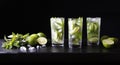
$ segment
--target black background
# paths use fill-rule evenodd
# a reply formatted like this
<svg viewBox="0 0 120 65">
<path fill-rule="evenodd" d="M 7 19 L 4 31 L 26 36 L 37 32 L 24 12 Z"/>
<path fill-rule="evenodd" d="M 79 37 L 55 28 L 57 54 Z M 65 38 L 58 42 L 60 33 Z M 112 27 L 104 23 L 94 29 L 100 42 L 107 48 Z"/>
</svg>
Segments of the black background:
<svg viewBox="0 0 120 65">
<path fill-rule="evenodd" d="M 10 1 L 6 0 L 2 0 L 3 3 L 1 5 L 1 14 L 0 23 L 1 21 L 0 30 L 0 34 L 1 32 L 0 38 L 3 39 L 3 36 L 6 35 L 10 35 L 12 32 L 24 34 L 29 33 L 35 33 L 42 32 L 46 34 L 48 39 L 52 38 L 51 37 L 50 24 L 50 18 L 53 17 L 65 17 L 66 21 L 65 22 L 65 39 L 68 39 L 67 23 L 67 18 L 72 17 L 84 17 L 84 25 L 83 38 L 83 43 L 86 43 L 86 23 L 85 18 L 88 17 L 101 17 L 101 33 L 100 31 L 101 36 L 106 35 L 110 36 L 114 36 L 120 38 L 119 21 L 120 10 L 119 9 L 119 2 L 109 1 L 88 1 L 82 0 L 84 1 L 74 0 L 50 0 L 32 1 L 33 0 L 25 1 L 20 1 L 12 0 Z M 65 41 L 66 43 L 68 42 L 66 41 Z M 50 45 L 49 43 L 48 45 Z"/>
<path fill-rule="evenodd" d="M 20 33 L 31 33 L 44 32 L 50 39 L 50 17 L 65 17 L 66 19 L 70 17 L 77 17 L 81 16 L 85 18 L 86 17 L 101 17 L 102 20 L 101 25 L 101 35 L 107 34 L 107 35 L 120 37 L 119 32 L 120 34 L 119 27 L 119 16 L 120 12 L 119 7 L 119 2 L 98 1 L 79 1 L 75 0 L 71 1 L 65 0 L 64 2 L 63 0 L 59 1 L 50 0 L 50 1 L 45 0 L 43 1 L 20 1 L 12 0 L 10 1 L 6 0 L 2 0 L 3 3 L 2 3 L 0 7 L 1 9 L 1 16 L 0 20 L 1 24 L 0 28 L 1 32 L 0 38 L 3 38 L 3 35 L 6 34 L 11 34 L 11 32 Z"/>
<path fill-rule="evenodd" d="M 3 36 L 6 35 L 11 34 L 11 32 L 20 33 L 24 34 L 29 32 L 30 33 L 44 32 L 47 36 L 49 39 L 50 37 L 50 17 L 65 17 L 66 19 L 70 17 L 77 17 L 81 16 L 85 18 L 86 17 L 101 17 L 102 21 L 101 22 L 101 36 L 104 35 L 114 36 L 120 38 L 120 32 L 119 27 L 120 29 L 119 17 L 120 13 L 119 6 L 120 6 L 119 2 L 107 1 L 82 1 L 72 0 L 74 1 L 68 0 L 54 0 L 56 1 L 50 0 L 39 0 L 41 1 L 35 0 L 23 1 L 9 0 L 11 1 L 6 0 L 2 0 L 1 2 L 0 0 L 0 38 L 3 39 Z M 83 32 L 84 36 L 86 35 Z M 67 19 L 66 22 L 67 24 Z M 85 24 L 85 21 L 84 22 Z M 85 30 L 84 31 L 85 33 Z"/>
</svg>

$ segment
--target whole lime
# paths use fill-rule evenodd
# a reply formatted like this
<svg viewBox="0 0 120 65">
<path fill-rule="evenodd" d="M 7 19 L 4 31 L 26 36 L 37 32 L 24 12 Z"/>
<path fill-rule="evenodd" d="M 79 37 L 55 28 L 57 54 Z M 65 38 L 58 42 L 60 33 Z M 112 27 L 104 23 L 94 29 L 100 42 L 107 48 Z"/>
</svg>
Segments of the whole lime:
<svg viewBox="0 0 120 65">
<path fill-rule="evenodd" d="M 42 32 L 40 32 L 36 34 L 40 37 L 46 37 L 46 35 Z"/>
<path fill-rule="evenodd" d="M 36 45 L 37 43 L 37 38 L 40 37 L 36 34 L 31 34 L 27 39 L 28 44 L 32 45 Z"/>
</svg>

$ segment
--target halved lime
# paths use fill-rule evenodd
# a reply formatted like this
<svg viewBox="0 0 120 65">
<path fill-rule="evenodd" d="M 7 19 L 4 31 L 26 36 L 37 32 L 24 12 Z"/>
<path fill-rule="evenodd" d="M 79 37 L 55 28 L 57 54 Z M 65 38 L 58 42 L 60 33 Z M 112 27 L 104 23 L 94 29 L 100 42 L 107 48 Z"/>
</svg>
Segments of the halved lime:
<svg viewBox="0 0 120 65">
<path fill-rule="evenodd" d="M 43 37 L 39 37 L 37 40 L 37 42 L 41 45 L 45 45 L 47 42 L 47 38 Z"/>
<path fill-rule="evenodd" d="M 101 38 L 101 41 L 105 39 L 109 38 L 109 36 L 105 35 L 104 34 Z"/>
<path fill-rule="evenodd" d="M 105 48 L 110 48 L 113 44 L 114 46 L 114 40 L 107 38 L 109 39 L 106 39 L 102 40 L 102 43 Z"/>
<path fill-rule="evenodd" d="M 113 37 L 109 37 L 111 38 L 107 38 L 113 40 L 116 44 L 118 42 L 118 38 Z"/>
</svg>

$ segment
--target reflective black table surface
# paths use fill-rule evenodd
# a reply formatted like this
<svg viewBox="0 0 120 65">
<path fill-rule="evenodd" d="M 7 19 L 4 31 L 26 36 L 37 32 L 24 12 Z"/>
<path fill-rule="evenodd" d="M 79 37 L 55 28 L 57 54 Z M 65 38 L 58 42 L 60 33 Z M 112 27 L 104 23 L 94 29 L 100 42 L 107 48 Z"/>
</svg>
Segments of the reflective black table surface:
<svg viewBox="0 0 120 65">
<path fill-rule="evenodd" d="M 71 63 L 84 63 L 88 62 L 89 64 L 89 62 L 96 63 L 106 62 L 108 63 L 115 62 L 115 63 L 120 61 L 120 49 L 118 48 L 109 49 L 101 48 L 94 48 L 90 47 L 84 48 L 72 48 L 74 49 L 69 48 L 57 47 L 58 48 L 54 47 L 45 47 L 37 49 L 32 52 L 29 51 L 23 52 L 18 49 L 6 50 L 1 47 L 0 48 L 0 61 L 3 62 L 26 62 L 30 63 L 28 62 L 39 63 L 60 63 L 64 62 Z M 1 41 L 0 45 L 2 44 L 3 40 L 0 40 Z"/>
</svg>

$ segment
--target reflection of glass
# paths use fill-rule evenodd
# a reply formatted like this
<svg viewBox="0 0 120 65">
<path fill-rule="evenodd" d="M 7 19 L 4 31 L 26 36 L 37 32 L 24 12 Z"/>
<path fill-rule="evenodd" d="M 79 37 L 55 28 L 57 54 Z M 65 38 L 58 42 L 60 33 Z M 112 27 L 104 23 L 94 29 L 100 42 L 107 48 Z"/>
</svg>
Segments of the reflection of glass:
<svg viewBox="0 0 120 65">
<path fill-rule="evenodd" d="M 69 32 L 68 30 L 69 36 L 69 46 L 70 48 L 75 47 L 81 47 L 82 41 L 82 32 L 83 22 L 83 18 L 81 17 L 77 18 L 69 18 L 68 21 L 68 28 Z"/>
<path fill-rule="evenodd" d="M 52 42 L 52 46 L 63 46 L 64 44 L 64 18 L 60 17 L 62 18 L 58 17 L 53 17 L 50 19 L 51 25 L 51 34 Z"/>
<path fill-rule="evenodd" d="M 96 46 L 99 45 L 100 32 L 100 28 L 101 18 L 98 17 L 94 18 L 88 17 L 87 20 L 87 37 L 88 45 Z"/>
</svg>

